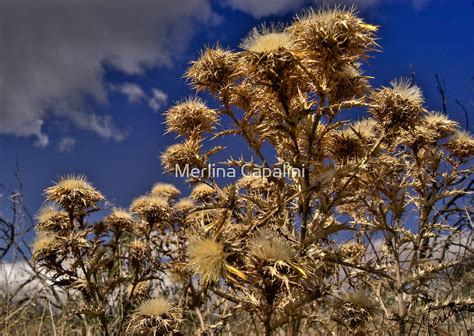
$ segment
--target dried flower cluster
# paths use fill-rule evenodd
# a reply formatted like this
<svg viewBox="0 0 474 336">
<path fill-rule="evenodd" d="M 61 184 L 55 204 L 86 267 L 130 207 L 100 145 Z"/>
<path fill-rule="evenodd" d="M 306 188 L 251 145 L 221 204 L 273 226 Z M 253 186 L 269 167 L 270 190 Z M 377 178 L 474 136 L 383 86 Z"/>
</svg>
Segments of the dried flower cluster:
<svg viewBox="0 0 474 336">
<path fill-rule="evenodd" d="M 473 309 L 472 299 L 467 299 L 464 286 L 472 277 L 472 256 L 472 183 L 471 179 L 474 138 L 445 115 L 426 110 L 421 90 L 408 80 L 395 80 L 388 87 L 372 88 L 362 69 L 364 62 L 377 47 L 376 26 L 364 22 L 353 10 L 337 9 L 305 12 L 287 26 L 256 27 L 241 43 L 241 52 L 215 47 L 206 49 L 185 74 L 195 91 L 207 91 L 214 99 L 211 109 L 198 97 L 177 103 L 166 112 L 167 130 L 185 139 L 165 150 L 161 158 L 165 172 L 188 166 L 203 169 L 219 151 L 220 162 L 226 151 L 215 143 L 225 136 L 240 136 L 249 150 L 236 160 L 228 153 L 227 166 L 276 170 L 283 165 L 301 169 L 305 174 L 286 177 L 246 176 L 223 185 L 210 174 L 187 179 L 193 188 L 188 197 L 178 199 L 180 191 L 170 184 L 157 183 L 149 193 L 134 200 L 129 211 L 115 208 L 104 220 L 89 223 L 86 219 L 104 197 L 83 178 L 66 178 L 46 190 L 46 197 L 52 203 L 39 214 L 34 260 L 53 274 L 58 285 L 80 292 L 85 305 L 76 312 L 96 318 L 104 334 L 196 334 L 309 335 L 394 334 L 463 332 L 459 315 L 436 325 L 424 322 L 445 307 Z M 344 110 L 355 108 L 366 113 L 358 121 L 345 119 Z"/>
</svg>

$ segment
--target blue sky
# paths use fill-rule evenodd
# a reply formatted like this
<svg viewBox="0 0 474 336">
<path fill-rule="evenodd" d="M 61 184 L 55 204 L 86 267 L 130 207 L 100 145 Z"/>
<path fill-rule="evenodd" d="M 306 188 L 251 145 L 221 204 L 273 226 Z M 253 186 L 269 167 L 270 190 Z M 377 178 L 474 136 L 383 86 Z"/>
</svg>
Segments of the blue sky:
<svg viewBox="0 0 474 336">
<path fill-rule="evenodd" d="M 132 199 L 146 192 L 156 181 L 173 181 L 173 177 L 162 174 L 159 154 L 176 139 L 170 134 L 164 135 L 163 112 L 174 102 L 193 93 L 182 77 L 189 62 L 197 57 L 202 47 L 219 41 L 224 45 L 236 49 L 240 41 L 251 28 L 264 21 L 288 22 L 298 9 L 307 5 L 304 0 L 251 1 L 247 0 L 194 0 L 180 1 L 146 0 L 130 1 L 126 0 L 108 1 L 106 8 L 94 1 L 68 2 L 73 8 L 66 7 L 62 1 L 45 1 L 43 6 L 29 0 L 0 0 L 0 42 L 2 49 L 0 59 L 0 182 L 10 187 L 15 187 L 15 162 L 19 162 L 27 206 L 34 214 L 43 203 L 42 190 L 62 175 L 73 173 L 85 174 L 114 205 L 127 207 Z M 469 0 L 449 1 L 445 0 L 401 1 L 355 0 L 365 20 L 380 26 L 379 40 L 383 53 L 377 53 L 364 67 L 366 74 L 374 77 L 373 86 L 387 85 L 393 78 L 409 75 L 411 66 L 415 73 L 416 82 L 424 91 L 429 110 L 441 110 L 441 100 L 436 88 L 435 72 L 443 79 L 446 87 L 450 117 L 464 124 L 464 116 L 453 100 L 456 96 L 472 114 L 474 97 L 474 4 Z M 179 181 L 185 195 L 187 188 Z"/>
</svg>

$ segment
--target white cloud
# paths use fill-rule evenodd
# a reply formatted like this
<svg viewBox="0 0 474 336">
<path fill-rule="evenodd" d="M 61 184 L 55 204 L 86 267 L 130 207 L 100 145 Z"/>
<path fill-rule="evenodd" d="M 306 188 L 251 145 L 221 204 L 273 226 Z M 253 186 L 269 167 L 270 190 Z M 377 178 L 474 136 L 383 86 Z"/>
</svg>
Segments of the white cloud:
<svg viewBox="0 0 474 336">
<path fill-rule="evenodd" d="M 107 104 L 106 87 L 103 82 L 104 65 L 111 66 L 127 74 L 141 74 L 145 67 L 170 65 L 177 54 L 183 52 L 192 33 L 195 22 L 210 23 L 215 22 L 208 0 L 106 0 L 102 1 L 88 0 L 51 0 L 39 2 L 35 0 L 1 0 L 0 5 L 0 133 L 22 136 L 36 136 L 38 146 L 48 145 L 48 137 L 42 126 L 49 116 L 59 116 L 81 128 L 92 131 L 105 138 L 117 140 L 123 139 L 126 134 L 116 127 L 109 116 L 93 112 L 91 105 L 86 103 L 86 97 L 99 104 Z"/>
<path fill-rule="evenodd" d="M 166 104 L 168 97 L 164 92 L 158 89 L 154 88 L 153 90 L 152 88 L 152 95 L 149 101 L 149 106 L 156 112 L 164 105 Z"/>
<path fill-rule="evenodd" d="M 75 148 L 76 144 L 76 139 L 75 139 L 71 137 L 64 137 L 59 141 L 58 145 L 58 149 L 59 151 L 64 153 L 68 153 L 72 152 Z"/>
<path fill-rule="evenodd" d="M 382 0 L 300 0 L 221 0 L 223 5 L 249 14 L 256 18 L 260 18 L 272 15 L 281 15 L 298 10 L 300 7 L 311 6 L 317 8 L 321 6 L 343 5 L 348 6 L 354 5 L 357 9 L 366 9 L 377 5 L 382 4 Z M 406 0 L 407 4 L 412 4 L 415 8 L 419 9 L 429 2 L 429 0 Z M 387 0 L 387 2 L 392 2 L 397 0 Z"/>
<path fill-rule="evenodd" d="M 296 10 L 304 4 L 310 2 L 307 0 L 270 0 L 272 1 L 264 0 L 223 0 L 223 4 L 235 9 L 245 12 L 252 15 L 256 18 L 260 18 L 265 16 L 285 14 L 285 13 Z"/>
<path fill-rule="evenodd" d="M 132 103 L 139 102 L 141 102 L 144 97 L 145 97 L 145 93 L 141 87 L 134 83 L 125 83 L 115 87 L 114 88 L 114 89 L 120 92 L 127 97 L 128 101 Z"/>
</svg>

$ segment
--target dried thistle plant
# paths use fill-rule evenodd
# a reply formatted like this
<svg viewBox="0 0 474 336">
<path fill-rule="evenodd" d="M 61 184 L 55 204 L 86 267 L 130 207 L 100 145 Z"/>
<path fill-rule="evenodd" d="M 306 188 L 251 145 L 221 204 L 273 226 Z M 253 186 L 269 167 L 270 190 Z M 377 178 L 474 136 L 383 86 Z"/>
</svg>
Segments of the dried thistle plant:
<svg viewBox="0 0 474 336">
<path fill-rule="evenodd" d="M 46 198 L 54 204 L 39 214 L 34 257 L 38 265 L 51 272 L 58 285 L 80 292 L 84 305 L 77 313 L 93 317 L 105 334 L 131 333 L 145 335 L 179 332 L 186 334 L 234 334 L 249 325 L 248 335 L 363 334 L 405 334 L 425 332 L 461 332 L 467 328 L 458 315 L 435 325 L 426 322 L 438 310 L 472 311 L 472 301 L 462 285 L 470 283 L 472 268 L 463 267 L 472 261 L 472 174 L 473 137 L 447 116 L 426 110 L 421 89 L 406 80 L 395 80 L 387 87 L 373 88 L 363 73 L 364 63 L 377 48 L 376 26 L 364 22 L 354 10 L 338 9 L 304 12 L 287 26 L 256 27 L 242 42 L 238 52 L 217 46 L 204 50 L 185 75 L 196 92 L 207 91 L 215 99 L 207 105 L 199 97 L 181 101 L 166 112 L 167 131 L 185 138 L 165 150 L 161 157 L 165 172 L 175 172 L 186 167 L 202 169 L 226 156 L 225 166 L 249 171 L 269 170 L 272 174 L 264 177 L 253 174 L 238 177 L 224 185 L 208 171 L 188 181 L 193 188 L 189 195 L 179 200 L 180 191 L 170 184 L 156 184 L 150 193 L 134 200 L 129 211 L 115 209 L 101 221 L 86 222 L 90 213 L 104 197 L 82 178 L 69 178 L 46 190 Z M 214 143 L 223 137 L 239 135 L 253 158 L 229 152 Z M 359 120 L 345 120 L 346 109 L 365 111 Z M 302 173 L 283 176 L 274 173 L 288 166 Z M 459 287 L 452 281 L 459 278 Z"/>
</svg>

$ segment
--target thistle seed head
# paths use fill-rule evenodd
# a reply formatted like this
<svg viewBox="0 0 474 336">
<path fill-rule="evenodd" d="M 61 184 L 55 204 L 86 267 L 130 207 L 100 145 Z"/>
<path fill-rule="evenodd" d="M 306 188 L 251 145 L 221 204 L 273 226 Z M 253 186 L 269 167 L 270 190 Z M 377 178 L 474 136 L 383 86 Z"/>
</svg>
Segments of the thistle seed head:
<svg viewBox="0 0 474 336">
<path fill-rule="evenodd" d="M 159 221 L 167 221 L 171 214 L 171 209 L 167 199 L 159 196 L 143 196 L 139 197 L 133 201 L 130 208 L 132 212 L 137 214 L 150 223 L 153 223 Z"/>
<path fill-rule="evenodd" d="M 166 149 L 166 151 L 161 155 L 161 159 L 163 167 L 166 172 L 175 172 L 178 166 L 182 170 L 186 169 L 187 165 L 190 168 L 195 167 L 200 168 L 204 167 L 204 163 L 202 159 L 199 154 L 201 149 L 201 145 L 200 141 L 193 138 L 190 138 L 184 142 L 172 145 Z"/>
<path fill-rule="evenodd" d="M 284 261 L 288 261 L 295 257 L 295 253 L 286 240 L 275 232 L 270 230 L 260 230 L 255 236 L 249 243 L 249 250 L 250 254 L 261 260 Z"/>
<path fill-rule="evenodd" d="M 468 158 L 474 155 L 474 139 L 472 135 L 468 132 L 460 130 L 458 130 L 450 137 L 446 146 L 451 150 L 452 150 L 455 155 L 461 158 Z"/>
<path fill-rule="evenodd" d="M 236 55 L 232 52 L 224 49 L 219 46 L 215 46 L 214 48 L 207 48 L 201 54 L 200 58 L 192 63 L 186 74 L 187 79 L 191 82 L 191 84 L 197 91 L 208 90 L 212 93 L 217 93 L 228 86 L 234 76 L 235 68 Z"/>
<path fill-rule="evenodd" d="M 69 224 L 69 218 L 67 213 L 63 211 L 58 210 L 56 206 L 49 205 L 42 208 L 41 209 L 36 217 L 37 221 L 36 230 L 41 231 L 52 231 L 56 232 L 58 231 L 62 231 L 68 228 Z"/>
<path fill-rule="evenodd" d="M 224 248 L 222 244 L 210 238 L 206 238 L 204 239 L 200 239 L 190 242 L 188 249 L 189 267 L 194 273 L 200 276 L 202 281 L 206 284 L 219 281 L 224 272 L 225 258 Z"/>
<path fill-rule="evenodd" d="M 198 183 L 193 189 L 190 196 L 193 200 L 198 201 L 205 201 L 209 200 L 212 196 L 216 194 L 216 190 L 212 187 L 207 184 L 203 183 Z"/>
<path fill-rule="evenodd" d="M 370 111 L 375 118 L 388 129 L 393 128 L 413 129 L 417 123 L 424 115 L 426 111 L 423 107 L 424 100 L 420 89 L 416 86 L 412 85 L 410 81 L 406 80 L 396 80 L 391 82 L 391 88 L 383 88 L 373 93 L 371 97 L 373 105 Z"/>
<path fill-rule="evenodd" d="M 174 199 L 178 196 L 179 196 L 181 192 L 174 185 L 167 183 L 156 183 L 153 187 L 151 191 L 151 195 L 154 196 L 161 197 L 169 199 Z"/>
<path fill-rule="evenodd" d="M 110 214 L 104 219 L 105 224 L 110 227 L 115 233 L 122 232 L 132 231 L 134 222 L 133 216 L 127 211 L 123 209 L 118 208 L 114 208 Z"/>
<path fill-rule="evenodd" d="M 218 115 L 216 111 L 208 108 L 200 98 L 194 97 L 183 101 L 172 107 L 165 113 L 167 129 L 170 132 L 175 132 L 182 136 L 188 137 L 195 133 L 208 132 L 212 130 L 214 125 L 218 119 Z"/>
<path fill-rule="evenodd" d="M 104 196 L 99 192 L 88 182 L 84 176 L 78 175 L 70 175 L 62 178 L 53 186 L 46 189 L 45 192 L 46 198 L 59 204 L 67 210 L 88 208 L 95 207 L 98 202 L 104 199 Z"/>
</svg>

